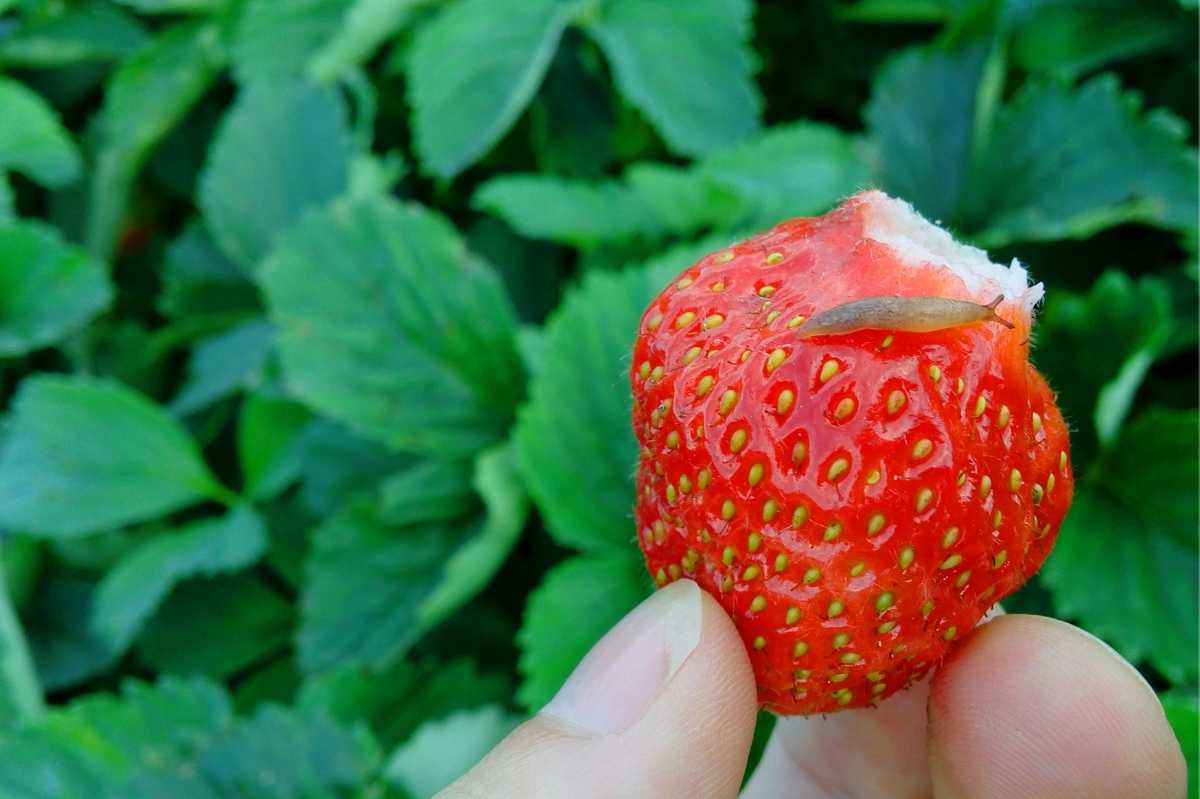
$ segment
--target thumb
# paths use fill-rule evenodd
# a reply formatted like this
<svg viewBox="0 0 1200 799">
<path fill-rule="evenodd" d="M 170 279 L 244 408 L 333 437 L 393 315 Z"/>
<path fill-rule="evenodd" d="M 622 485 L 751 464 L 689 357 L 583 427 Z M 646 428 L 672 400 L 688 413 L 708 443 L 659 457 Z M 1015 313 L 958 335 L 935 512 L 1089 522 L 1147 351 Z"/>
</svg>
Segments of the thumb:
<svg viewBox="0 0 1200 799">
<path fill-rule="evenodd" d="M 745 768 L 756 717 L 756 689 L 749 661 L 740 637 L 721 607 L 693 582 L 682 579 L 645 600 L 597 643 L 544 711 L 517 728 L 478 765 L 439 795 L 440 799 L 505 796 L 556 797 L 735 797 Z"/>
</svg>

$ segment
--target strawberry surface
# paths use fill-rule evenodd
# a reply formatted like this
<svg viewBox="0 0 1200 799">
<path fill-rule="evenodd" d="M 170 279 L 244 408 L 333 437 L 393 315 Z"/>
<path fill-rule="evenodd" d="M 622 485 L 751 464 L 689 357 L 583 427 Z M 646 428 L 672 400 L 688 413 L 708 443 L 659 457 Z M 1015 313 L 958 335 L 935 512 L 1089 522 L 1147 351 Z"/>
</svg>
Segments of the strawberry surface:
<svg viewBox="0 0 1200 799">
<path fill-rule="evenodd" d="M 648 569 L 660 586 L 681 578 L 694 579 L 727 609 L 746 643 L 763 705 L 777 713 L 810 714 L 873 704 L 921 677 L 976 625 L 988 608 L 1023 584 L 1045 561 L 1069 504 L 1073 487 L 1066 425 L 1045 382 L 1027 359 L 1032 307 L 1040 297 L 1040 286 L 1028 287 L 1024 269 L 990 264 L 982 252 L 959 245 L 897 200 L 875 191 L 858 194 L 824 217 L 796 219 L 709 256 L 687 269 L 651 303 L 642 320 L 633 356 L 634 425 L 640 445 L 636 519 Z M 883 328 L 804 337 L 804 323 L 829 308 L 877 296 L 936 297 L 987 303 L 1006 294 L 996 312 L 1013 326 L 981 322 L 925 332 Z"/>
</svg>

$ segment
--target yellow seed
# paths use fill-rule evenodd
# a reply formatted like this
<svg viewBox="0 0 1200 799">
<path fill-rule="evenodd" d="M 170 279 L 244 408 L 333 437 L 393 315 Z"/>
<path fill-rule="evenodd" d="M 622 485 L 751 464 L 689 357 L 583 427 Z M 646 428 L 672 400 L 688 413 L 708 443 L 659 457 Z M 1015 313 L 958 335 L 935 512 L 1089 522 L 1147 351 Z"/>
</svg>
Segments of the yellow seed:
<svg viewBox="0 0 1200 799">
<path fill-rule="evenodd" d="M 807 521 L 809 514 L 807 507 L 803 505 L 800 505 L 794 510 L 791 522 L 791 527 L 800 527 Z"/>
<path fill-rule="evenodd" d="M 725 593 L 727 593 L 731 590 L 733 586 L 733 578 L 727 575 L 723 578 L 720 586 L 720 590 Z"/>
<path fill-rule="evenodd" d="M 1023 479 L 1020 471 L 1016 469 L 1012 469 L 1010 476 L 1010 481 L 1009 483 L 1011 491 L 1016 492 L 1020 489 L 1023 483 Z"/>
<path fill-rule="evenodd" d="M 1068 459 L 1067 454 L 1064 449 L 1063 451 L 1060 451 L 1059 462 L 1059 468 L 1060 472 L 1066 471 Z"/>
<path fill-rule="evenodd" d="M 953 639 L 956 635 L 957 631 L 957 626 L 952 626 L 947 628 L 943 635 L 943 638 L 948 641 Z"/>
<path fill-rule="evenodd" d="M 959 538 L 959 527 L 950 527 L 945 533 L 942 538 L 942 546 L 947 549 L 953 546 Z"/>
<path fill-rule="evenodd" d="M 766 639 L 762 636 L 756 636 L 753 641 L 753 648 L 756 650 L 760 650 L 764 649 L 766 645 Z"/>
<path fill-rule="evenodd" d="M 928 370 L 929 376 L 934 383 L 940 381 L 942 373 L 940 367 L 936 364 L 930 366 Z"/>
<path fill-rule="evenodd" d="M 728 499 L 723 502 L 721 512 L 722 518 L 727 521 L 733 518 L 736 511 L 736 507 L 733 501 Z"/>
<path fill-rule="evenodd" d="M 714 256 L 713 261 L 718 264 L 730 262 L 734 257 L 734 252 L 731 250 L 726 250 Z"/>
<path fill-rule="evenodd" d="M 720 292 L 724 291 L 726 287 L 724 281 L 719 281 L 711 285 L 711 290 L 714 292 Z"/>
<path fill-rule="evenodd" d="M 993 594 L 995 590 L 995 585 L 987 587 L 989 588 L 980 593 L 979 597 L 981 600 L 989 598 Z"/>
<path fill-rule="evenodd" d="M 711 472 L 706 468 L 698 472 L 697 481 L 700 490 L 705 490 L 711 484 Z"/>
<path fill-rule="evenodd" d="M 668 567 L 668 571 L 669 575 L 672 580 L 676 580 L 680 578 L 681 574 L 680 568 L 677 564 L 671 563 Z"/>
<path fill-rule="evenodd" d="M 751 350 L 747 349 L 740 354 L 739 359 L 741 362 L 745 362 L 749 358 L 751 354 Z"/>
<path fill-rule="evenodd" d="M 822 383 L 828 382 L 832 377 L 838 373 L 840 366 L 836 360 L 827 360 L 822 365 L 819 374 L 819 381 Z"/>
<path fill-rule="evenodd" d="M 752 553 L 758 551 L 762 543 L 762 537 L 760 533 L 756 532 L 752 532 L 747 539 L 747 550 Z"/>
<path fill-rule="evenodd" d="M 661 544 L 665 541 L 666 535 L 666 525 L 660 520 L 656 520 L 653 525 L 654 529 L 654 538 L 656 544 Z"/>
<path fill-rule="evenodd" d="M 923 488 L 917 493 L 915 505 L 917 513 L 921 513 L 928 509 L 934 497 L 934 492 L 929 488 Z"/>
<path fill-rule="evenodd" d="M 769 499 L 764 503 L 762 511 L 762 517 L 765 523 L 773 520 L 777 514 L 779 509 L 778 502 L 774 499 Z"/>
<path fill-rule="evenodd" d="M 726 546 L 722 553 L 722 561 L 727 566 L 732 565 L 736 557 L 736 551 L 730 546 Z"/>
<path fill-rule="evenodd" d="M 1044 488 L 1039 484 L 1035 483 L 1031 489 L 1031 499 L 1034 505 L 1038 505 L 1042 502 L 1044 494 Z M 1050 475 L 1051 479 L 1054 475 Z"/>
<path fill-rule="evenodd" d="M 725 318 L 722 314 L 712 314 L 705 318 L 702 324 L 703 329 L 711 329 L 722 324 Z"/>
<path fill-rule="evenodd" d="M 883 673 L 877 670 L 874 670 L 869 672 L 865 675 L 866 679 L 871 682 L 879 682 L 883 680 Z"/>
<path fill-rule="evenodd" d="M 961 555 L 957 553 L 953 553 L 942 561 L 939 568 L 943 570 L 948 570 L 953 568 L 960 564 L 963 559 Z"/>
<path fill-rule="evenodd" d="M 686 311 L 676 318 L 675 325 L 676 329 L 680 329 L 688 325 L 695 320 L 696 314 L 691 311 Z"/>
<path fill-rule="evenodd" d="M 1031 417 L 1032 428 L 1035 434 L 1040 433 L 1042 429 L 1042 417 L 1036 412 L 1034 412 Z"/>
<path fill-rule="evenodd" d="M 886 691 L 887 686 L 883 683 L 878 683 L 871 686 L 871 693 L 875 695 L 879 695 Z"/>
<path fill-rule="evenodd" d="M 849 634 L 843 632 L 835 635 L 832 639 L 833 648 L 836 649 L 846 646 L 850 640 Z"/>
<path fill-rule="evenodd" d="M 764 469 L 762 465 L 758 463 L 754 463 L 751 467 L 748 474 L 748 482 L 751 487 L 756 486 L 761 480 L 764 473 Z"/>
<path fill-rule="evenodd" d="M 649 375 L 651 370 L 651 366 L 649 362 L 643 362 L 639 368 L 639 374 L 641 379 L 645 380 Z"/>
<path fill-rule="evenodd" d="M 894 602 L 894 596 L 892 592 L 885 592 L 880 594 L 876 601 L 876 610 L 881 613 L 893 606 Z"/>
<path fill-rule="evenodd" d="M 1006 428 L 1010 420 L 1010 410 L 1007 405 L 1002 404 L 999 410 L 997 420 L 997 424 L 1000 429 Z"/>
<path fill-rule="evenodd" d="M 766 607 L 767 601 L 765 597 L 758 595 L 753 598 L 750 605 L 750 610 L 753 614 L 761 611 Z"/>
<path fill-rule="evenodd" d="M 835 408 L 834 413 L 835 418 L 839 420 L 843 420 L 850 416 L 855 411 L 855 401 L 849 397 L 845 397 L 840 400 Z"/>
<path fill-rule="evenodd" d="M 967 570 L 959 575 L 955 583 L 957 588 L 961 588 L 965 586 L 970 579 L 971 575 L 971 571 Z"/>
<path fill-rule="evenodd" d="M 664 374 L 664 370 L 663 366 L 659 365 L 654 368 L 651 372 L 649 379 L 651 382 L 655 382 L 660 381 Z"/>
<path fill-rule="evenodd" d="M 666 488 L 666 496 L 668 503 L 672 504 L 676 501 L 677 497 L 677 493 L 675 488 L 673 484 L 668 484 Z"/>
<path fill-rule="evenodd" d="M 990 493 L 991 487 L 991 478 L 987 475 L 981 476 L 980 485 L 980 499 L 986 499 Z"/>
<path fill-rule="evenodd" d="M 667 576 L 664 570 L 661 568 L 656 571 L 655 577 L 656 583 L 661 586 L 667 582 Z"/>
<path fill-rule="evenodd" d="M 934 604 L 932 600 L 928 600 L 921 606 L 921 613 L 923 617 L 928 617 L 931 613 L 934 608 Z"/>
<path fill-rule="evenodd" d="M 960 395 L 964 392 L 965 388 L 965 383 L 962 377 L 957 379 L 955 389 L 956 393 Z"/>
<path fill-rule="evenodd" d="M 760 574 L 760 570 L 758 566 L 754 565 L 749 565 L 743 572 L 742 579 L 746 581 L 751 581 L 757 579 Z"/>
<path fill-rule="evenodd" d="M 701 355 L 702 351 L 701 347 L 691 347 L 685 355 L 682 360 L 683 365 L 689 365 Z"/>
<path fill-rule="evenodd" d="M 841 600 L 836 599 L 829 603 L 827 610 L 827 618 L 834 618 L 840 615 L 844 610 L 844 604 Z"/>
<path fill-rule="evenodd" d="M 835 481 L 845 475 L 849 468 L 849 463 L 847 459 L 839 457 L 829 467 L 827 473 L 827 479 L 830 481 Z"/>
<path fill-rule="evenodd" d="M 993 568 L 997 569 L 1004 565 L 1007 559 L 1007 550 L 1002 550 L 993 557 Z"/>
<path fill-rule="evenodd" d="M 807 445 L 803 442 L 798 442 L 793 446 L 792 459 L 794 463 L 798 464 L 802 462 L 806 456 L 807 452 Z"/>
<path fill-rule="evenodd" d="M 776 288 L 775 286 L 768 285 L 764 285 L 757 292 L 758 296 L 763 297 L 769 297 L 775 292 Z"/>
<path fill-rule="evenodd" d="M 703 397 L 711 390 L 715 382 L 715 378 L 711 375 L 705 375 L 697 382 L 696 392 L 698 396 Z"/>
<path fill-rule="evenodd" d="M 733 389 L 727 389 L 722 395 L 719 404 L 719 413 L 723 416 L 727 415 L 733 410 L 737 403 L 738 399 L 738 392 Z"/>
<path fill-rule="evenodd" d="M 766 369 L 767 373 L 773 372 L 783 363 L 788 354 L 781 348 L 775 348 L 770 354 L 766 362 Z"/>
<path fill-rule="evenodd" d="M 782 390 L 777 398 L 777 412 L 781 414 L 785 413 L 791 408 L 795 398 L 794 392 L 789 389 Z"/>
<path fill-rule="evenodd" d="M 915 460 L 921 460 L 929 456 L 932 451 L 933 447 L 932 441 L 926 438 L 922 438 L 915 443 L 912 450 L 912 458 Z"/>
<path fill-rule="evenodd" d="M 1048 493 L 1052 492 L 1056 482 L 1055 474 L 1051 473 L 1047 477 L 1045 490 L 1047 494 Z"/>
<path fill-rule="evenodd" d="M 833 522 L 827 526 L 823 536 L 824 541 L 829 542 L 837 539 L 840 535 L 843 528 L 841 522 Z"/>
<path fill-rule="evenodd" d="M 739 428 L 732 433 L 729 445 L 731 453 L 736 453 L 742 450 L 745 446 L 747 442 L 747 433 L 745 429 Z"/>
<path fill-rule="evenodd" d="M 661 313 L 656 313 L 647 320 L 647 325 L 648 329 L 653 330 L 657 329 L 661 324 L 663 317 Z"/>
<path fill-rule="evenodd" d="M 915 555 L 914 549 L 911 547 L 905 547 L 900 551 L 898 561 L 901 569 L 907 569 L 913 562 Z"/>
<path fill-rule="evenodd" d="M 806 642 L 802 641 L 798 641 L 794 644 L 793 651 L 793 657 L 797 658 L 801 657 L 808 652 L 808 646 Z"/>
<path fill-rule="evenodd" d="M 678 431 L 670 431 L 666 438 L 666 447 L 673 449 L 678 447 L 680 443 L 680 436 Z"/>
<path fill-rule="evenodd" d="M 802 315 L 797 315 L 789 320 L 787 326 L 790 330 L 798 327 L 805 321 L 806 317 Z"/>
<path fill-rule="evenodd" d="M 867 474 L 866 481 L 867 485 L 875 485 L 881 478 L 881 472 L 877 469 L 873 469 Z"/>
<path fill-rule="evenodd" d="M 816 582 L 820 579 L 821 574 L 820 570 L 815 567 L 811 567 L 805 571 L 802 579 L 803 583 L 810 585 Z"/>
<path fill-rule="evenodd" d="M 780 252 L 771 252 L 766 256 L 765 260 L 768 265 L 774 265 L 780 263 L 784 259 L 784 255 Z"/>
<path fill-rule="evenodd" d="M 776 556 L 774 567 L 776 573 L 782 573 L 788 568 L 790 561 L 787 555 L 782 553 Z"/>
<path fill-rule="evenodd" d="M 889 334 L 883 340 L 879 348 L 882 350 L 889 348 L 892 344 L 894 340 L 894 336 Z"/>
<path fill-rule="evenodd" d="M 853 664 L 858 662 L 861 660 L 861 656 L 856 653 L 850 652 L 840 655 L 840 662 L 844 664 Z"/>
<path fill-rule="evenodd" d="M 897 622 L 893 620 L 882 622 L 877 628 L 877 632 L 880 634 L 886 634 L 892 631 L 897 626 Z"/>
<path fill-rule="evenodd" d="M 867 532 L 868 536 L 872 536 L 876 535 L 882 531 L 886 524 L 886 517 L 881 513 L 876 512 L 868 519 Z"/>
<path fill-rule="evenodd" d="M 1003 514 L 998 508 L 993 515 L 993 529 L 999 529 L 1002 523 L 1003 519 Z"/>
<path fill-rule="evenodd" d="M 682 290 L 687 288 L 692 285 L 694 281 L 690 276 L 679 281 L 676 285 L 678 289 Z"/>
<path fill-rule="evenodd" d="M 792 625 L 799 621 L 801 617 L 801 612 L 799 608 L 795 606 L 790 606 L 787 610 L 785 618 L 785 624 Z"/>
<path fill-rule="evenodd" d="M 886 407 L 888 415 L 895 415 L 905 406 L 907 399 L 903 391 L 897 389 L 890 392 L 887 401 Z"/>
<path fill-rule="evenodd" d="M 860 576 L 865 571 L 866 567 L 865 562 L 859 561 L 852 566 L 849 572 L 852 577 Z"/>
<path fill-rule="evenodd" d="M 690 478 L 686 475 L 681 475 L 679 479 L 679 491 L 685 495 L 690 493 L 692 486 Z"/>
<path fill-rule="evenodd" d="M 967 476 L 965 470 L 960 470 L 957 477 L 956 482 L 956 486 L 961 487 L 966 482 Z"/>
<path fill-rule="evenodd" d="M 844 706 L 849 704 L 853 698 L 852 692 L 848 689 L 842 689 L 835 693 L 836 700 L 838 704 Z"/>
<path fill-rule="evenodd" d="M 984 395 L 980 395 L 977 400 L 972 414 L 976 417 L 981 416 L 987 408 L 987 400 Z"/>
</svg>

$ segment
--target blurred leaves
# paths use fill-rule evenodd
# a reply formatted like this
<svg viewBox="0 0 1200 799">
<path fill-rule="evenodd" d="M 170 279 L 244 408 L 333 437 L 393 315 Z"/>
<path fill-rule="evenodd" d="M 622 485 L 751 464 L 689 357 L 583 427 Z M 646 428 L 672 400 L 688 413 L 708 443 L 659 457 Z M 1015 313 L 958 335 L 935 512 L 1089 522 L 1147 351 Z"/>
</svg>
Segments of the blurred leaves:
<svg viewBox="0 0 1200 799">
<path fill-rule="evenodd" d="M 4 109 L 6 117 L 4 126 L 0 130 L 0 169 L 14 169 L 47 186 L 59 186 L 70 182 L 78 176 L 81 166 L 78 150 L 66 130 L 62 127 L 55 111 L 37 94 L 15 81 L 0 77 L 0 108 Z"/>
</svg>

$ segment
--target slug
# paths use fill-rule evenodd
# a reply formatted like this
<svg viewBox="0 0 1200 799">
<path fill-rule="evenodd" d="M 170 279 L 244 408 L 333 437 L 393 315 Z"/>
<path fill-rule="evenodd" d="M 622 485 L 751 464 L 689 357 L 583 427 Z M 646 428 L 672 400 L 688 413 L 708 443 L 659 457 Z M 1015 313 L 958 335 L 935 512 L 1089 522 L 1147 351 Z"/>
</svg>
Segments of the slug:
<svg viewBox="0 0 1200 799">
<path fill-rule="evenodd" d="M 995 322 L 1011 329 L 1014 325 L 994 312 L 1004 297 L 1002 293 L 988 304 L 936 297 L 904 297 L 892 296 L 868 298 L 836 306 L 813 316 L 797 331 L 802 339 L 822 335 L 840 335 L 867 329 L 927 332 L 982 322 Z"/>
</svg>

